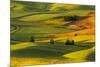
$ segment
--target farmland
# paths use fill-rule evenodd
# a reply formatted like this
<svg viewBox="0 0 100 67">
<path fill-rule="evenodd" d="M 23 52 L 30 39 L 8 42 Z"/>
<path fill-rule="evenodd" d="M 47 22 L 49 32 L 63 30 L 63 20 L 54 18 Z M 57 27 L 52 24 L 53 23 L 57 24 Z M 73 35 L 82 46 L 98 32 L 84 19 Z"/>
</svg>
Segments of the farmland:
<svg viewBox="0 0 100 67">
<path fill-rule="evenodd" d="M 50 64 L 55 64 L 70 63 L 83 62 L 87 62 L 91 61 L 91 62 L 95 61 L 95 20 L 95 10 L 94 12 L 95 7 L 91 5 L 81 5 L 63 4 L 45 3 L 39 2 L 41 3 L 36 2 L 32 2 L 16 1 L 12 0 L 11 3 L 11 51 L 11 66 L 16 66 L 31 65 Z M 75 20 L 73 21 L 68 19 L 68 17 L 72 17 L 77 15 L 83 19 Z M 72 44 L 67 44 L 65 43 L 69 40 L 70 41 L 74 41 L 74 43 Z M 56 6 L 59 5 L 59 7 Z M 40 5 L 42 6 L 37 6 Z M 85 8 L 82 8 L 83 7 Z M 78 57 L 80 58 L 77 58 Z"/>
</svg>

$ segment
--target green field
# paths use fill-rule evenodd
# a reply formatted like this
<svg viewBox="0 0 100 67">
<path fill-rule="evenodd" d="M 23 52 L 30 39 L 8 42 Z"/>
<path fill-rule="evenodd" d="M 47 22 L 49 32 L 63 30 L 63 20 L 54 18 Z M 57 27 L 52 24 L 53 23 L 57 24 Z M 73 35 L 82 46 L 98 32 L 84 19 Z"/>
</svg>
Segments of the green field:
<svg viewBox="0 0 100 67">
<path fill-rule="evenodd" d="M 49 64 L 69 63 L 78 62 L 84 62 L 95 61 L 95 57 L 94 52 L 95 54 L 95 49 L 93 48 L 95 45 L 94 38 L 94 34 L 79 34 L 78 36 L 68 35 L 67 35 L 69 33 L 73 34 L 71 33 L 78 31 L 83 31 L 83 29 L 80 29 L 80 30 L 76 28 L 76 29 L 67 28 L 63 25 L 65 25 L 71 22 L 69 21 L 64 20 L 64 17 L 75 16 L 73 15 L 82 16 L 80 17 L 85 16 L 89 13 L 94 12 L 95 7 L 91 5 L 76 5 L 78 7 L 73 7 L 70 9 L 66 7 L 59 7 L 54 6 L 54 3 L 45 3 L 39 2 L 41 3 L 34 2 L 30 2 L 16 1 L 12 0 L 11 3 L 11 66 L 15 66 L 32 65 Z M 75 40 L 75 45 L 67 44 L 66 46 L 65 42 L 69 39 L 71 40 Z M 53 34 L 57 34 L 55 35 L 64 34 L 65 34 L 68 36 L 49 36 Z M 30 42 L 32 36 L 33 38 L 34 36 L 35 42 Z M 52 44 L 50 43 L 50 39 L 54 39 L 54 44 Z M 67 7 L 74 6 L 74 5 L 68 4 Z M 52 8 L 56 8 L 58 10 L 51 10 Z M 77 59 L 77 55 L 79 55 L 79 60 Z M 51 22 L 50 21 L 55 23 L 49 24 L 47 24 Z M 73 23 L 69 25 L 76 25 Z M 69 20 L 68 18 L 65 19 Z M 58 20 L 61 19 L 60 21 Z M 76 22 L 75 20 L 74 22 Z M 84 55 L 84 59 L 83 57 Z"/>
</svg>

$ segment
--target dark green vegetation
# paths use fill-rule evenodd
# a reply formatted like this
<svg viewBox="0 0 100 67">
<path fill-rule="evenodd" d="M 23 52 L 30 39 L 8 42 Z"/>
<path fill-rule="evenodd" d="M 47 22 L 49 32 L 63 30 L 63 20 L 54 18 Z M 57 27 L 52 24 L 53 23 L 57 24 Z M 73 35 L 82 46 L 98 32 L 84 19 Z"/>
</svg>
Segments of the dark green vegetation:
<svg viewBox="0 0 100 67">
<path fill-rule="evenodd" d="M 35 43 L 38 45 L 36 46 L 28 47 L 23 49 L 15 50 L 10 53 L 12 53 L 11 56 L 20 57 L 24 57 L 29 58 L 27 57 L 31 58 L 29 57 L 33 58 L 32 57 L 42 58 L 40 57 L 45 58 L 56 58 L 57 57 L 58 58 L 63 56 L 61 55 L 65 55 L 63 54 L 68 53 L 78 51 L 85 49 L 88 49 L 94 46 L 94 43 L 90 44 L 84 43 L 76 43 L 76 45 L 64 45 L 64 43 L 62 42 L 55 42 L 54 44 L 48 43 L 44 43 L 46 42 L 42 43 L 44 42 L 40 43 Z M 92 58 L 92 57 L 93 56 L 89 57 Z"/>
</svg>

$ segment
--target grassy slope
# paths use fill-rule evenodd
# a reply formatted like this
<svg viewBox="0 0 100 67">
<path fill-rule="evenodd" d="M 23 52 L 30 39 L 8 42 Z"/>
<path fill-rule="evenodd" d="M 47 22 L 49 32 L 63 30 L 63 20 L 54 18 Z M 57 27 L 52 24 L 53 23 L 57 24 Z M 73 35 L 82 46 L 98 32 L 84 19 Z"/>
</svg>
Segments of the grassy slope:
<svg viewBox="0 0 100 67">
<path fill-rule="evenodd" d="M 54 45 L 48 44 L 49 45 L 45 44 L 47 45 L 41 44 L 43 45 L 38 44 L 40 45 L 35 45 L 32 43 L 26 42 L 28 43 L 22 43 L 14 45 L 16 46 L 12 45 L 11 46 L 12 50 L 11 51 L 11 57 L 12 55 L 11 60 L 11 64 L 14 65 L 18 65 L 16 66 L 23 65 L 35 65 L 39 64 L 37 65 L 42 64 L 50 64 L 63 63 L 78 62 L 83 62 L 84 58 L 83 60 L 81 59 L 83 55 L 85 54 L 85 53 L 88 54 L 87 52 L 91 50 L 89 49 L 88 51 L 88 48 L 91 48 L 91 46 L 89 47 L 85 47 L 73 45 L 74 46 L 68 45 L 63 45 L 59 43 L 56 44 L 56 42 Z M 74 57 L 75 56 L 78 54 L 79 56 L 79 53 L 82 54 L 81 56 L 80 54 L 80 58 L 78 58 L 79 59 L 81 60 L 77 60 L 78 59 L 77 58 L 75 58 L 73 59 L 72 55 L 71 57 L 66 57 L 71 54 L 74 53 L 75 53 Z M 17 47 L 21 47 L 20 48 L 16 49 Z M 86 58 L 87 55 L 83 56 Z M 82 50 L 85 49 L 87 50 Z M 79 51 L 80 50 L 82 51 Z M 71 52 L 73 53 L 70 53 Z"/>
<path fill-rule="evenodd" d="M 27 21 L 39 21 L 48 19 L 59 16 L 62 16 L 64 14 L 38 14 L 40 15 L 35 15 L 24 17 L 18 20 Z M 33 20 L 33 18 L 34 18 L 34 19 Z"/>
<path fill-rule="evenodd" d="M 40 14 L 28 16 L 20 18 L 19 20 L 24 21 L 36 21 L 47 20 L 51 19 L 55 17 L 66 16 L 76 15 L 76 14 L 80 16 L 83 16 L 92 11 L 93 10 L 73 10 L 71 11 L 65 11 L 61 13 L 58 13 L 58 12 L 54 14 L 54 13 L 49 14 L 45 14 L 44 12 L 44 14 Z M 33 20 L 33 18 L 34 18 L 34 19 Z"/>
<path fill-rule="evenodd" d="M 65 5 L 67 4 L 53 4 L 51 8 L 49 9 L 52 10 L 60 10 L 58 9 L 62 8 L 66 10 L 71 9 L 75 9 L 79 7 L 80 5 L 69 4 Z"/>
<path fill-rule="evenodd" d="M 45 44 L 44 42 L 48 42 L 48 40 L 46 39 L 42 39 L 41 42 L 39 37 L 39 41 L 36 41 L 40 43 L 39 44 L 35 44 L 33 43 L 27 42 L 11 45 L 11 53 L 12 51 L 11 64 L 14 65 L 26 65 L 43 64 L 63 63 L 76 62 L 81 62 L 81 60 L 85 60 L 85 58 L 87 54 L 88 53 L 92 51 L 92 48 L 90 49 L 79 51 L 78 50 L 89 48 L 90 47 L 85 47 L 85 48 L 81 46 L 72 46 L 68 45 L 66 46 L 62 45 L 63 43 L 62 42 L 66 40 L 67 38 L 66 39 L 65 35 L 67 36 L 67 35 L 73 38 L 70 39 L 75 39 L 79 41 L 82 41 L 92 39 L 92 41 L 87 41 L 90 42 L 94 42 L 94 35 L 90 35 L 90 37 L 87 36 L 89 35 L 80 35 L 76 37 L 72 37 L 73 34 L 75 33 L 82 34 L 86 34 L 87 31 L 91 31 L 89 33 L 94 33 L 94 27 L 92 30 L 90 29 L 85 30 L 81 31 L 72 32 L 67 34 L 61 34 L 57 34 L 57 36 L 60 36 L 54 40 L 58 40 L 58 43 L 54 44 L 56 45 L 47 44 L 47 43 Z M 50 19 L 54 17 L 58 17 L 64 15 L 75 15 L 73 14 L 81 15 L 85 15 L 90 12 L 94 10 L 76 10 L 70 11 L 68 14 L 66 10 L 62 15 L 62 13 L 50 14 L 40 14 L 28 16 L 24 16 L 25 15 L 28 14 L 26 15 L 30 14 L 34 14 L 36 12 L 27 11 L 25 4 L 24 2 L 22 6 L 22 3 L 19 3 L 15 5 L 18 7 L 10 6 L 13 7 L 14 7 L 14 11 L 11 13 L 11 17 L 13 18 L 21 16 L 23 16 L 25 17 L 23 17 L 21 19 L 22 23 L 20 23 L 16 22 L 15 26 L 17 24 L 21 24 L 25 23 L 27 26 L 27 24 L 31 24 L 32 26 L 32 24 L 28 22 L 31 21 L 33 22 L 35 19 L 35 21 L 46 20 Z M 56 28 L 52 27 L 52 29 L 46 26 L 44 27 L 43 28 L 40 22 L 39 28 L 34 28 L 30 27 L 30 28 L 25 27 L 21 28 L 19 26 L 20 30 L 14 33 L 12 37 L 12 38 L 14 37 L 16 39 L 23 39 L 21 40 L 25 39 L 27 40 L 28 38 L 29 37 L 38 33 L 33 34 L 32 31 L 38 32 L 39 30 L 40 32 L 40 33 L 38 36 L 44 36 L 48 34 L 42 34 L 41 33 L 46 32 L 49 34 L 54 33 L 64 33 L 65 29 L 62 30 L 61 28 Z M 82 58 L 83 57 L 83 59 L 79 60 L 77 60 L 76 54 L 80 54 L 80 53 L 82 54 L 78 57 Z M 57 56 L 59 55 L 59 56 L 63 56 L 63 55 L 67 57 L 67 55 L 70 59 L 66 58 L 67 59 L 63 58 Z M 68 54 L 68 55 L 65 53 L 69 52 L 67 53 L 72 52 L 73 52 L 72 54 Z M 68 56 L 72 56 L 73 54 L 75 59 L 76 60 L 72 59 L 74 57 L 70 57 Z M 27 6 L 29 7 L 28 10 L 31 8 L 29 4 Z M 56 55 L 56 58 L 51 58 L 50 59 L 50 55 L 51 57 L 55 57 Z M 45 53 L 47 55 L 44 59 Z M 33 56 L 37 56 L 35 58 L 33 58 Z M 42 58 L 36 58 L 37 57 L 43 57 Z M 43 44 L 41 47 L 40 44 L 41 44 L 43 43 Z M 21 58 L 24 56 L 26 58 Z M 60 44 L 60 41 L 59 40 L 62 40 Z M 85 55 L 84 58 L 82 55 Z M 76 51 L 76 53 L 74 52 L 72 51 Z M 65 36 L 63 37 L 62 35 L 63 35 Z M 23 21 L 28 21 L 26 22 Z M 44 22 L 43 25 L 45 24 Z M 40 30 L 45 30 L 43 31 Z M 83 32 L 86 31 L 85 33 Z M 20 56 L 18 57 L 15 56 Z M 46 58 L 47 57 L 49 57 L 49 58 Z M 17 20 L 19 20 L 18 18 Z M 53 19 L 52 21 L 54 21 Z M 25 37 L 26 35 L 27 37 Z M 14 56 L 13 54 L 14 52 Z M 34 26 L 34 23 L 33 24 Z M 30 56 L 32 57 L 29 57 Z"/>
<path fill-rule="evenodd" d="M 30 42 L 23 42 L 25 43 L 15 44 L 11 46 L 11 51 L 15 50 L 22 49 L 33 46 L 37 46 L 38 45 Z M 29 45 L 28 46 L 28 44 L 29 44 Z"/>
<path fill-rule="evenodd" d="M 20 37 L 19 39 L 23 38 L 23 33 L 24 35 L 30 35 L 31 36 L 31 34 L 35 35 L 34 32 L 36 33 L 36 32 L 38 32 L 37 34 L 40 33 L 40 35 L 43 35 L 43 34 L 41 34 L 41 33 L 55 34 L 53 36 L 73 36 L 75 33 L 77 33 L 77 34 L 89 34 L 90 33 L 90 34 L 94 34 L 94 28 L 91 28 L 91 29 L 85 29 L 86 30 L 76 31 L 76 32 L 67 33 L 67 34 L 58 34 L 56 35 L 55 33 L 60 33 L 60 31 L 63 31 L 61 33 L 64 33 L 68 31 L 65 29 L 64 28 L 57 28 L 57 27 L 53 27 L 52 25 L 51 26 L 50 25 L 46 25 L 49 22 L 49 20 L 48 21 L 45 21 L 45 23 L 43 22 L 42 23 L 39 23 L 39 22 L 32 22 L 32 23 L 29 23 L 32 24 L 34 26 L 35 26 L 33 29 L 31 26 L 30 28 L 24 27 L 16 33 L 14 34 L 15 37 L 17 37 L 17 38 Z M 94 22 L 94 21 L 91 21 L 91 19 L 94 19 L 92 16 L 91 18 L 81 21 L 76 22 L 76 25 L 81 23 L 81 25 L 86 27 L 86 26 L 89 26 L 89 25 L 87 25 L 87 23 L 84 22 L 90 21 L 90 22 L 88 22 L 88 23 L 91 23 L 90 25 L 90 27 L 94 25 L 91 25 L 91 24 L 95 24 L 91 22 Z M 40 15 L 36 15 L 38 18 L 36 19 L 36 17 L 35 17 L 35 20 L 39 20 L 40 19 L 41 20 L 42 19 L 43 20 L 43 18 L 40 18 L 40 17 L 44 17 L 43 15 L 40 16 Z M 18 24 L 21 25 L 21 23 L 23 24 L 24 23 L 27 25 L 29 24 L 28 22 L 21 22 L 20 20 L 19 22 L 16 22 L 16 24 Z M 47 16 L 46 18 L 44 18 L 44 19 L 46 19 L 51 17 L 48 17 L 48 14 L 44 16 Z M 29 33 L 25 33 L 27 29 L 27 31 L 29 31 Z M 55 20 L 52 20 L 51 22 L 54 22 Z M 53 16 L 55 16 L 55 14 L 52 14 Z M 20 34 L 20 36 L 17 36 L 18 34 Z M 57 25 L 59 25 L 59 22 L 57 22 L 58 24 Z M 89 33 L 87 31 L 91 31 Z M 37 23 L 38 23 L 38 26 L 37 26 Z M 27 38 L 30 36 L 26 37 Z M 30 20 L 29 18 L 28 20 Z M 82 24 L 81 22 L 83 22 Z M 32 32 L 33 30 L 34 32 Z M 46 36 L 47 34 L 45 34 Z M 48 30 L 50 30 L 48 31 Z M 21 33 L 21 32 L 23 32 Z M 57 14 L 58 15 L 58 14 Z M 39 16 L 39 17 L 38 16 Z M 27 19 L 26 19 L 27 20 Z M 32 19 L 33 20 L 33 19 Z M 20 23 L 19 23 L 20 22 Z M 64 23 L 64 22 L 63 22 Z M 88 28 L 88 27 L 87 28 Z M 61 29 L 61 30 L 60 29 Z M 43 31 L 44 30 L 44 31 Z M 55 31 L 56 30 L 56 31 Z M 65 31 L 66 30 L 66 31 Z M 39 32 L 38 31 L 39 31 Z M 58 31 L 58 32 L 57 32 Z M 22 35 L 21 34 L 22 34 Z"/>
<path fill-rule="evenodd" d="M 67 54 L 63 55 L 63 56 L 68 58 L 75 59 L 77 61 L 87 61 L 87 58 L 90 53 L 95 51 L 95 47 L 92 47 L 92 48 L 84 50 L 74 52 Z"/>
<path fill-rule="evenodd" d="M 87 40 L 88 42 L 91 41 L 89 42 L 94 42 L 95 38 L 94 33 L 95 35 L 95 31 L 94 26 L 95 28 L 94 24 L 95 22 L 94 15 L 93 13 L 90 17 L 83 20 L 77 21 L 74 23 L 72 24 L 77 25 L 78 25 L 86 27 L 86 29 L 73 32 L 62 34 L 51 34 L 48 36 L 54 36 L 58 37 L 58 40 L 61 39 L 65 38 L 68 39 L 66 38 L 70 39 L 74 39 L 76 41 L 80 41 L 84 40 L 82 41 Z M 78 36 L 74 36 L 74 34 L 78 34 Z M 71 24 L 70 23 L 70 25 L 71 25 Z M 88 38 L 88 36 L 89 36 L 89 37 Z"/>
</svg>

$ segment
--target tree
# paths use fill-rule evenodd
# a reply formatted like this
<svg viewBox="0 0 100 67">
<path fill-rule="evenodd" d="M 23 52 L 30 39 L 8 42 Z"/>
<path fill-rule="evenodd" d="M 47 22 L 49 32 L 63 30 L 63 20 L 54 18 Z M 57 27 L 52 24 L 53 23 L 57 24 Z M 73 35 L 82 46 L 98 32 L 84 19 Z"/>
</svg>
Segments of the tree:
<svg viewBox="0 0 100 67">
<path fill-rule="evenodd" d="M 72 15 L 74 16 L 64 16 L 64 20 L 67 21 L 76 21 L 81 19 L 81 17 L 77 15 Z"/>
<path fill-rule="evenodd" d="M 63 16 L 64 20 L 65 21 L 69 21 L 68 17 L 67 16 Z"/>
<path fill-rule="evenodd" d="M 74 34 L 74 36 L 78 36 L 78 34 Z"/>
<path fill-rule="evenodd" d="M 71 45 L 74 45 L 75 43 L 75 41 L 73 39 L 71 42 Z"/>
<path fill-rule="evenodd" d="M 50 44 L 54 44 L 54 39 L 50 39 Z"/>
<path fill-rule="evenodd" d="M 69 45 L 70 44 L 70 40 L 66 40 L 65 45 Z"/>
<path fill-rule="evenodd" d="M 33 36 L 30 37 L 30 42 L 35 42 L 35 40 Z"/>
</svg>

